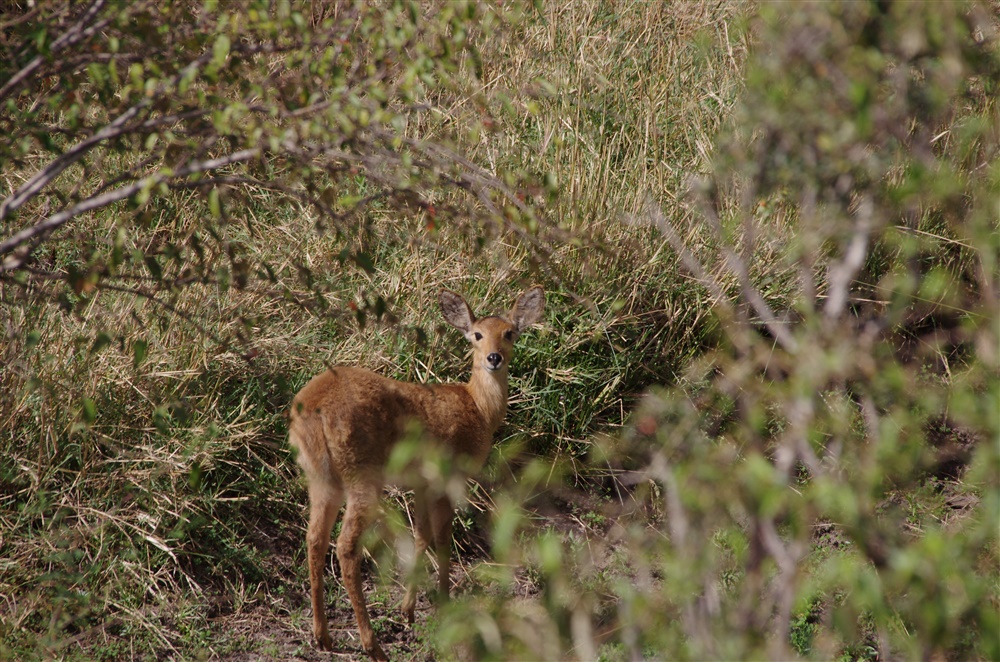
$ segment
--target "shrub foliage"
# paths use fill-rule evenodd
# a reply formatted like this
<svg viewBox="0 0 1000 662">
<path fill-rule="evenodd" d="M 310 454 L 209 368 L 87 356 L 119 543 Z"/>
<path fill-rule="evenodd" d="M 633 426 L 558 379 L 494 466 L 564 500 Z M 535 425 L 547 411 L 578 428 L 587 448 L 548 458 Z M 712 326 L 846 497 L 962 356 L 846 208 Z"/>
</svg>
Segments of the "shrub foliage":
<svg viewBox="0 0 1000 662">
<path fill-rule="evenodd" d="M 235 619 L 255 611 L 308 646 L 303 555 L 304 496 L 286 449 L 283 412 L 296 388 L 328 362 L 356 363 L 415 381 L 462 376 L 461 346 L 426 305 L 440 286 L 460 289 L 490 308 L 534 280 L 548 289 L 548 321 L 525 339 L 515 364 L 513 410 L 488 473 L 459 517 L 460 593 L 416 634 L 390 644 L 390 655 L 497 659 L 1000 658 L 1000 517 L 999 158 L 1000 30 L 992 6 L 973 3 L 834 2 L 805 4 L 677 3 L 272 2 L 52 1 L 7 4 L 0 23 L 0 580 L 0 649 L 3 656 L 161 657 L 263 649 L 253 634 L 234 634 Z"/>
</svg>

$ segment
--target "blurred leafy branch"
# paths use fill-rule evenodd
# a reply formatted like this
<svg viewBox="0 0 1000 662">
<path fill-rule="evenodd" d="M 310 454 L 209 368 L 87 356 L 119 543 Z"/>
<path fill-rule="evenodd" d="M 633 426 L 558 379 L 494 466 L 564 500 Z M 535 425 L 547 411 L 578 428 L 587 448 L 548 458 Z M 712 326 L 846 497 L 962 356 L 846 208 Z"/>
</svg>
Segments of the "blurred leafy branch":
<svg viewBox="0 0 1000 662">
<path fill-rule="evenodd" d="M 483 122 L 466 125 L 439 119 L 439 105 L 464 94 L 475 99 L 477 53 L 473 35 L 496 28 L 505 20 L 502 12 L 472 3 L 446 2 L 432 8 L 410 3 L 313 3 L 309 14 L 287 3 L 147 2 L 98 0 L 88 3 L 48 2 L 5 13 L 0 95 L 0 172 L 4 172 L 0 248 L 3 282 L 24 287 L 66 282 L 68 289 L 58 294 L 65 309 L 82 310 L 96 291 L 110 287 L 170 305 L 167 294 L 195 285 L 258 287 L 302 305 L 323 304 L 322 292 L 303 262 L 290 254 L 285 265 L 256 260 L 225 228 L 241 220 L 254 235 L 246 210 L 263 196 L 272 204 L 292 204 L 315 216 L 315 229 L 343 238 L 364 224 L 364 211 L 380 204 L 423 221 L 428 242 L 440 225 L 452 223 L 473 236 L 489 236 L 503 227 L 543 250 L 528 227 L 538 228 L 514 177 L 484 171 L 450 145 L 457 132 L 482 130 Z M 87 236 L 85 217 L 123 204 L 125 212 L 110 236 Z M 48 242 L 76 230 L 81 250 L 67 263 Z M 363 247 L 346 244 L 339 259 L 372 271 L 372 257 Z M 160 241 L 139 246 L 134 239 L 138 229 L 160 229 Z M 488 120 L 488 108 L 479 100 L 478 112 Z"/>
<path fill-rule="evenodd" d="M 878 657 L 997 656 L 998 594 L 981 573 L 996 562 L 1000 513 L 998 458 L 998 251 L 997 217 L 1000 63 L 994 19 L 978 4 L 831 3 L 788 11 L 773 5 L 760 9 L 759 44 L 731 130 L 720 142 L 714 177 L 696 185 L 693 197 L 714 251 L 699 254 L 652 204 L 648 215 L 715 299 L 726 337 L 722 347 L 696 362 L 684 385 L 652 394 L 638 414 L 627 454 L 649 454 L 648 476 L 664 488 L 669 539 L 649 560 L 662 572 L 669 600 L 682 614 L 676 625 L 688 654 L 696 657 L 788 657 L 793 621 L 805 605 L 821 603 L 822 620 L 845 641 L 857 641 L 859 616 L 868 615 Z M 914 522 L 901 497 L 961 475 L 961 487 L 983 501 L 974 517 Z M 819 540 L 832 533 L 847 552 L 807 571 L 830 548 Z M 753 257 L 763 250 L 779 257 L 765 274 L 755 270 Z M 839 654 L 833 639 L 819 656 Z"/>
<path fill-rule="evenodd" d="M 717 141 L 710 174 L 692 180 L 689 218 L 670 210 L 670 196 L 651 190 L 644 210 L 630 220 L 657 228 L 710 300 L 721 329 L 717 344 L 689 363 L 677 384 L 654 387 L 634 413 L 628 431 L 596 447 L 589 467 L 613 467 L 624 487 L 606 540 L 577 541 L 549 530 L 516 546 L 494 546 L 501 565 L 536 572 L 537 603 L 475 596 L 476 608 L 491 615 L 490 626 L 449 624 L 441 634 L 447 645 L 462 642 L 481 659 L 512 659 L 533 654 L 634 659 L 663 656 L 681 659 L 994 659 L 1000 656 L 1000 594 L 996 589 L 1000 534 L 1000 349 L 1000 229 L 996 194 L 1000 189 L 1000 45 L 996 15 L 979 3 L 831 3 L 761 5 L 752 25 L 753 45 L 738 106 Z M 494 537 L 509 540 L 523 495 L 499 502 Z M 514 493 L 542 493 L 549 484 L 544 466 L 529 466 Z M 501 585 L 514 584 L 513 574 L 497 571 Z"/>
</svg>

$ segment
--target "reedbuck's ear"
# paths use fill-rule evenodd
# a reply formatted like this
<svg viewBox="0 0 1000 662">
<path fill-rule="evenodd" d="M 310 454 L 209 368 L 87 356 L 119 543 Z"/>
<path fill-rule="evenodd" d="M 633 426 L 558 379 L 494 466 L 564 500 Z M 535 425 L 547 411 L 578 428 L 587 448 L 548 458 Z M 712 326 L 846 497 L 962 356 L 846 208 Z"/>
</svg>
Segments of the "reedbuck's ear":
<svg viewBox="0 0 1000 662">
<path fill-rule="evenodd" d="M 544 306 L 544 292 L 541 286 L 534 286 L 520 295 L 509 315 L 509 317 L 519 331 L 537 322 L 541 317 Z"/>
<path fill-rule="evenodd" d="M 444 318 L 452 325 L 466 334 L 470 332 L 472 326 L 476 319 L 470 308 L 462 296 L 456 293 L 445 289 L 440 292 L 439 297 L 439 302 Z"/>
</svg>

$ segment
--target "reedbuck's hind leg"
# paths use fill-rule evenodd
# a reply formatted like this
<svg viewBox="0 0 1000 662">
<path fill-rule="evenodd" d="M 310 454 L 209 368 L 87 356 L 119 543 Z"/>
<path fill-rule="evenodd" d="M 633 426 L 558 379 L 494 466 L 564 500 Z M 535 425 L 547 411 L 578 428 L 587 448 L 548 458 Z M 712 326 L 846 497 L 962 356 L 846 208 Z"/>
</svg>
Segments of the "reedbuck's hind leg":
<svg viewBox="0 0 1000 662">
<path fill-rule="evenodd" d="M 309 484 L 310 518 L 307 536 L 308 562 L 309 566 L 313 615 L 313 632 L 320 648 L 329 651 L 332 647 L 332 640 L 329 632 L 326 611 L 324 581 L 325 560 L 330 541 L 331 530 L 343 501 L 343 489 L 328 483 L 313 481 Z"/>
<path fill-rule="evenodd" d="M 363 650 L 374 659 L 380 661 L 388 659 L 376 640 L 371 624 L 362 587 L 361 568 L 361 537 L 373 520 L 378 511 L 381 486 L 379 482 L 367 483 L 359 481 L 347 488 L 347 505 L 344 516 L 341 532 L 337 540 L 337 554 L 341 568 L 342 580 L 348 593 L 358 625 Z"/>
</svg>

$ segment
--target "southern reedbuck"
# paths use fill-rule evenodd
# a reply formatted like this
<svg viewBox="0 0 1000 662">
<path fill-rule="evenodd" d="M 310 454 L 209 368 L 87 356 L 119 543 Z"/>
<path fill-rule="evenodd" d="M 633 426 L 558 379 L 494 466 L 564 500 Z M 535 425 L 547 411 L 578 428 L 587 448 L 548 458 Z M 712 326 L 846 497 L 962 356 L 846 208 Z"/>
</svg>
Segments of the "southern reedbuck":
<svg viewBox="0 0 1000 662">
<path fill-rule="evenodd" d="M 540 319 L 544 304 L 544 291 L 538 285 L 522 293 L 508 315 L 476 318 L 462 296 L 443 289 L 438 297 L 445 320 L 464 333 L 473 346 L 473 370 L 469 383 L 427 385 L 396 381 L 357 367 L 336 366 L 314 377 L 294 398 L 290 415 L 290 443 L 299 450 L 297 458 L 308 481 L 310 516 L 307 538 L 314 634 L 320 649 L 332 649 L 324 596 L 324 568 L 332 527 L 346 499 L 346 510 L 336 549 L 343 581 L 354 610 L 364 651 L 376 660 L 388 659 L 374 636 L 362 588 L 360 539 L 377 515 L 390 453 L 409 425 L 417 421 L 428 439 L 467 471 L 477 471 L 487 459 L 494 434 L 504 419 L 508 401 L 508 365 L 515 340 L 520 332 Z M 441 600 L 448 597 L 454 504 L 445 492 L 429 490 L 414 483 L 415 561 L 419 563 L 430 544 L 435 551 L 438 564 L 438 593 Z M 412 624 L 416 599 L 415 581 L 411 577 L 401 607 Z"/>
</svg>

